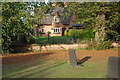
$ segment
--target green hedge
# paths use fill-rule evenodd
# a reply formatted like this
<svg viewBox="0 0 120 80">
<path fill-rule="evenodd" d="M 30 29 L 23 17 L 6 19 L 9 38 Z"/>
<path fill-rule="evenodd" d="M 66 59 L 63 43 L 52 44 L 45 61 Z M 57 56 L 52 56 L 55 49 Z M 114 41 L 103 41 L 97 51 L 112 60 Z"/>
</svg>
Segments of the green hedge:
<svg viewBox="0 0 120 80">
<path fill-rule="evenodd" d="M 47 45 L 48 44 L 69 44 L 70 42 L 70 37 L 62 36 L 53 36 L 55 37 L 50 37 L 48 42 L 48 37 L 36 37 L 35 40 L 35 44 Z"/>
<path fill-rule="evenodd" d="M 68 36 L 72 38 L 82 38 L 80 39 L 89 38 L 94 38 L 95 36 L 95 34 L 92 29 L 85 29 L 84 30 L 82 29 L 77 30 L 77 29 L 72 30 L 74 29 L 70 29 L 65 31 L 65 36 Z"/>
</svg>

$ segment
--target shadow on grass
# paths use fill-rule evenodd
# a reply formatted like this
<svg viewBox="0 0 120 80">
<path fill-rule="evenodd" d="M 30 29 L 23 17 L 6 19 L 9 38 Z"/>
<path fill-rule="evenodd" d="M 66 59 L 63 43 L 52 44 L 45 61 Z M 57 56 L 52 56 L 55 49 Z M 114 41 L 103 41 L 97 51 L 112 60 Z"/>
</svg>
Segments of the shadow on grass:
<svg viewBox="0 0 120 80">
<path fill-rule="evenodd" d="M 30 74 L 22 76 L 23 77 L 30 77 L 32 74 L 33 76 L 37 74 L 41 74 L 47 71 L 48 70 L 49 70 L 62 65 L 68 62 L 63 62 L 58 64 L 57 64 L 46 67 L 45 69 L 39 70 Z M 44 76 L 45 76 L 45 75 L 44 74 Z"/>
<path fill-rule="evenodd" d="M 24 54 L 14 56 L 10 56 L 4 57 L 2 59 L 2 63 L 5 64 L 19 64 L 23 63 L 21 64 L 28 62 L 33 62 L 35 60 L 43 58 L 46 56 L 53 54 L 54 53 L 39 53 L 35 54 L 28 54 L 24 55 L 26 54 L 22 55 Z"/>
<path fill-rule="evenodd" d="M 46 73 L 45 72 L 49 70 L 62 65 L 68 62 L 60 62 L 62 63 L 51 65 L 53 64 L 49 65 L 51 64 L 45 65 L 38 65 L 31 67 L 28 68 L 20 71 L 14 74 L 11 74 L 8 76 L 5 77 L 12 77 L 13 76 L 15 78 L 24 78 L 33 77 L 33 78 L 37 75 L 44 77 L 43 76 L 43 75 L 46 76 Z M 46 72 L 48 73 L 50 72 Z M 47 75 L 48 75 L 49 74 L 47 74 Z"/>
<path fill-rule="evenodd" d="M 87 56 L 82 59 L 77 61 L 77 65 L 80 65 L 86 62 L 86 61 L 92 57 L 89 56 Z M 82 65 L 82 66 L 83 66 L 84 65 Z"/>
</svg>

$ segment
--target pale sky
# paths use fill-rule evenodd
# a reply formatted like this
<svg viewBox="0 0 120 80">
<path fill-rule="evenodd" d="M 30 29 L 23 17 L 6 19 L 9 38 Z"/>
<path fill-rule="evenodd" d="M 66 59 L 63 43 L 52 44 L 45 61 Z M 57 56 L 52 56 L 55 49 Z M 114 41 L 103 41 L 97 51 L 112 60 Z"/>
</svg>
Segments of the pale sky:
<svg viewBox="0 0 120 80">
<path fill-rule="evenodd" d="M 44 0 L 46 4 L 50 1 L 48 0 Z"/>
</svg>

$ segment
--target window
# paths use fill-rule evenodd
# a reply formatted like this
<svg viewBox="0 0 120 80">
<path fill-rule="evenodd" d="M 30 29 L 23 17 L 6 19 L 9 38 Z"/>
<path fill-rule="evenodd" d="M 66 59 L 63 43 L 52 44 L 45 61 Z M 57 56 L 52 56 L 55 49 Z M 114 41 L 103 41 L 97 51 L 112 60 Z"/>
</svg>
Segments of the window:
<svg viewBox="0 0 120 80">
<path fill-rule="evenodd" d="M 44 33 L 44 28 L 42 28 L 42 33 Z"/>
<path fill-rule="evenodd" d="M 57 23 L 59 23 L 59 19 L 56 17 L 54 22 Z"/>
<path fill-rule="evenodd" d="M 54 28 L 54 33 L 60 33 L 60 28 Z"/>
</svg>

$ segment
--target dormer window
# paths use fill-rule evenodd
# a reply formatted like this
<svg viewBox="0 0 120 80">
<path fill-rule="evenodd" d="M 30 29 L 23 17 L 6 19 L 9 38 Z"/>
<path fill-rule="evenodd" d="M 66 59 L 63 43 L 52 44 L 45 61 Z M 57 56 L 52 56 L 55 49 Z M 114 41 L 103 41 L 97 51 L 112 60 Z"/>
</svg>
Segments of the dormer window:
<svg viewBox="0 0 120 80">
<path fill-rule="evenodd" d="M 59 23 L 59 18 L 56 17 L 54 21 L 55 23 Z"/>
</svg>

